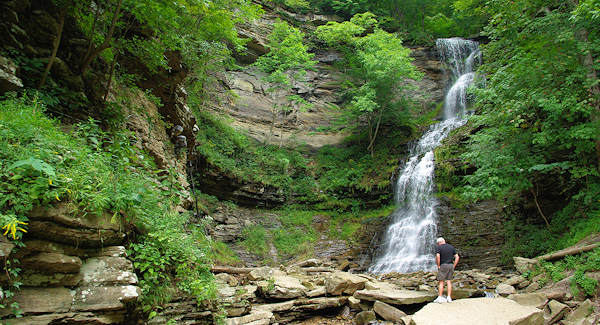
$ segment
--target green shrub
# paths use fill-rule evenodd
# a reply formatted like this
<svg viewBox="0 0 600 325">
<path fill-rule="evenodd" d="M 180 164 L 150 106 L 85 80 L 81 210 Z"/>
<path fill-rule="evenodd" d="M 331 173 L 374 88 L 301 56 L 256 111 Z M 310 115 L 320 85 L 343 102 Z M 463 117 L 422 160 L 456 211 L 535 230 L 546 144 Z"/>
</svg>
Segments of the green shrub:
<svg viewBox="0 0 600 325">
<path fill-rule="evenodd" d="M 313 228 L 307 227 L 299 227 L 297 228 L 280 228 L 272 231 L 273 237 L 273 244 L 277 249 L 279 256 L 288 257 L 295 256 L 308 253 L 312 247 L 312 243 L 318 238 Z"/>
<path fill-rule="evenodd" d="M 268 254 L 267 241 L 267 233 L 266 229 L 262 226 L 258 225 L 254 225 L 243 229 L 242 234 L 243 239 L 241 243 L 249 252 L 254 254 L 260 257 L 264 257 Z"/>
<path fill-rule="evenodd" d="M 585 275 L 586 272 L 594 272 L 600 270 L 600 248 L 597 248 L 592 251 L 572 256 L 568 256 L 561 260 L 554 262 L 546 262 L 542 263 L 540 268 L 534 273 L 538 274 L 545 273 L 547 276 L 546 281 L 550 279 L 555 282 L 557 282 L 565 278 L 568 273 L 574 273 L 570 283 L 572 291 L 576 295 L 582 290 L 585 295 L 592 296 L 595 294 L 598 287 L 598 281 L 594 279 L 590 278 Z"/>
</svg>

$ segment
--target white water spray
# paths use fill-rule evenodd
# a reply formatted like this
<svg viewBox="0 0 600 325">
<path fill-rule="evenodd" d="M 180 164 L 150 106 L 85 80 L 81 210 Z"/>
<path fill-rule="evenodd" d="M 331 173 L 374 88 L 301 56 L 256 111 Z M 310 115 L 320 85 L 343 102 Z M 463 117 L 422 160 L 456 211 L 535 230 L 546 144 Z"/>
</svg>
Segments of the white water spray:
<svg viewBox="0 0 600 325">
<path fill-rule="evenodd" d="M 452 74 L 452 84 L 445 98 L 443 121 L 433 125 L 411 149 L 410 155 L 395 186 L 395 202 L 398 207 L 391 216 L 392 221 L 383 238 L 379 256 L 368 270 L 374 273 L 398 272 L 407 273 L 422 270 L 428 271 L 434 269 L 435 261 L 433 253 L 437 231 L 437 218 L 436 211 L 437 201 L 433 195 L 434 187 L 434 150 L 451 131 L 465 123 L 464 117 L 467 104 L 467 89 L 474 80 L 474 70 L 481 60 L 481 56 L 477 42 L 455 38 L 449 39 L 437 39 L 436 45 L 442 59 L 449 67 Z"/>
</svg>

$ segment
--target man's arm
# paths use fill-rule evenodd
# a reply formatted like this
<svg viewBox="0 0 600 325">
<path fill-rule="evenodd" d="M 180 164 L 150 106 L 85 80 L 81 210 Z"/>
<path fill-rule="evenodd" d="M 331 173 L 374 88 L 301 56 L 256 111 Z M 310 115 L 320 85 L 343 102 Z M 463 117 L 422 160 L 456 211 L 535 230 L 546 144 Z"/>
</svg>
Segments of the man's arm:
<svg viewBox="0 0 600 325">
<path fill-rule="evenodd" d="M 436 263 L 438 268 L 440 268 L 440 255 L 438 252 L 436 255 Z"/>
<path fill-rule="evenodd" d="M 456 268 L 456 266 L 458 263 L 460 258 L 458 254 L 455 254 L 454 257 L 454 268 Z"/>
</svg>

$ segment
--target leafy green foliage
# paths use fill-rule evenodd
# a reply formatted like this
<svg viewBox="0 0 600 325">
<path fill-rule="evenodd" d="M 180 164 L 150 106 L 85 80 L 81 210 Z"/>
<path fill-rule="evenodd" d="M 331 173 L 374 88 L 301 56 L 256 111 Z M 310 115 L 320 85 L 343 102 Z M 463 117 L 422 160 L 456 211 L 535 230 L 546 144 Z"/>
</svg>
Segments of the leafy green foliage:
<svg viewBox="0 0 600 325">
<path fill-rule="evenodd" d="M 411 125 L 410 104 L 406 95 L 409 88 L 406 81 L 410 79 L 417 80 L 423 76 L 411 63 L 410 50 L 404 47 L 400 38 L 396 35 L 377 28 L 377 21 L 372 13 L 356 14 L 349 22 L 338 23 L 329 21 L 327 25 L 318 27 L 316 33 L 321 40 L 331 45 L 338 44 L 345 53 L 348 69 L 352 82 L 348 91 L 351 95 L 350 105 L 346 111 L 346 119 L 360 129 L 360 121 L 364 119 L 367 123 L 366 132 L 369 138 L 368 149 L 374 154 L 373 150 L 382 120 L 394 125 L 401 126 Z M 361 35 L 366 31 L 366 35 Z"/>
<path fill-rule="evenodd" d="M 141 275 L 140 286 L 144 294 L 142 303 L 146 311 L 170 301 L 173 293 L 173 284 L 176 284 L 179 289 L 189 293 L 197 299 L 199 303 L 205 300 L 211 300 L 216 298 L 216 290 L 210 268 L 211 261 L 208 257 L 208 246 L 198 244 L 195 238 L 203 235 L 196 233 L 196 235 L 191 234 L 182 226 L 188 223 L 187 216 L 173 211 L 159 217 L 146 220 L 146 226 L 150 231 L 139 241 L 130 245 L 129 251 L 137 272 Z M 199 243 L 206 242 L 202 239 Z"/>
<path fill-rule="evenodd" d="M 61 201 L 70 205 L 76 213 L 102 214 L 108 212 L 112 214 L 115 221 L 120 217 L 136 224 L 144 233 L 130 248 L 130 255 L 139 274 L 145 310 L 149 310 L 161 303 L 168 302 L 171 284 L 194 295 L 198 300 L 214 299 L 215 291 L 205 247 L 199 246 L 184 228 L 185 216 L 173 211 L 172 207 L 179 203 L 182 188 L 176 183 L 174 171 L 162 171 L 166 176 L 157 179 L 157 171 L 149 158 L 134 146 L 131 134 L 124 132 L 108 133 L 100 129 L 93 120 L 77 125 L 71 135 L 61 131 L 57 122 L 44 116 L 44 103 L 25 97 L 19 99 L 13 98 L 0 101 L 0 190 L 3 194 L 0 200 L 0 212 L 3 222 L 10 221 L 22 226 L 27 222 L 27 214 L 33 207 L 53 205 Z M 16 232 L 16 240 L 20 239 L 22 230 Z M 10 271 L 18 272 L 13 264 Z"/>
<path fill-rule="evenodd" d="M 580 291 L 587 296 L 594 296 L 598 288 L 598 281 L 585 275 L 587 271 L 594 272 L 600 269 L 600 249 L 596 248 L 595 250 L 578 255 L 572 256 L 568 256 L 561 260 L 554 262 L 546 262 L 542 263 L 540 268 L 532 275 L 540 274 L 544 274 L 543 282 L 552 281 L 557 282 L 571 275 L 571 289 L 574 295 L 578 295 Z"/>
<path fill-rule="evenodd" d="M 267 91 L 274 97 L 280 97 L 282 91 L 289 92 L 292 86 L 295 82 L 301 82 L 307 70 L 316 64 L 312 59 L 314 54 L 308 52 L 307 46 L 303 44 L 304 33 L 297 29 L 278 19 L 274 25 L 273 30 L 269 36 L 269 42 L 267 45 L 269 52 L 259 57 L 254 65 L 267 74 L 265 80 L 269 83 L 270 87 Z M 283 111 L 295 113 L 297 117 L 300 112 L 304 112 L 311 106 L 303 97 L 296 95 L 291 95 L 286 97 L 282 104 L 273 103 L 271 110 L 272 118 L 269 137 L 265 142 L 270 142 L 276 122 Z M 283 134 L 281 138 L 283 142 Z"/>
<path fill-rule="evenodd" d="M 197 134 L 198 152 L 213 166 L 241 180 L 255 182 L 276 187 L 292 202 L 318 203 L 317 208 L 346 210 L 354 206 L 360 206 L 364 203 L 357 197 L 358 193 L 385 191 L 390 185 L 389 176 L 397 166 L 398 149 L 413 137 L 414 133 L 411 128 L 402 128 L 382 133 L 381 141 L 375 145 L 373 157 L 364 145 L 364 139 L 356 138 L 342 146 L 324 146 L 316 155 L 305 152 L 300 148 L 279 148 L 275 146 L 265 146 L 254 142 L 245 135 L 227 125 L 227 120 L 204 111 L 196 111 L 198 123 L 204 125 Z M 384 202 L 390 197 L 382 196 L 380 200 Z"/>
<path fill-rule="evenodd" d="M 223 118 L 211 114 L 200 110 L 196 115 L 198 122 L 204 126 L 197 135 L 198 153 L 205 157 L 210 164 L 222 170 L 230 173 L 235 177 L 281 188 L 286 193 L 300 192 L 305 195 L 310 195 L 314 183 L 307 177 L 309 160 L 299 151 L 270 145 L 262 146 L 252 141 L 245 135 L 228 126 Z"/>
<path fill-rule="evenodd" d="M 422 43 L 431 41 L 440 37 L 468 36 L 478 33 L 486 23 L 488 14 L 483 8 L 484 0 L 377 0 L 373 1 L 357 0 L 311 0 L 312 7 L 327 13 L 335 13 L 345 18 L 349 18 L 356 14 L 370 11 L 381 17 L 382 26 L 387 30 L 396 30 L 404 34 L 406 39 Z"/>
<path fill-rule="evenodd" d="M 261 257 L 265 257 L 268 253 L 267 242 L 267 233 L 266 229 L 262 226 L 258 225 L 254 225 L 243 229 L 242 234 L 243 239 L 241 243 L 248 251 L 256 255 Z"/>
<path fill-rule="evenodd" d="M 600 186 L 596 146 L 600 132 L 598 97 L 594 92 L 597 81 L 592 79 L 587 57 L 598 58 L 600 48 L 597 44 L 600 34 L 592 26 L 599 18 L 582 13 L 582 6 L 586 7 L 586 12 L 599 5 L 582 1 L 578 7 L 571 2 L 554 1 L 548 2 L 531 0 L 522 2 L 487 1 L 484 8 L 476 1 L 460 1 L 466 7 L 477 6 L 492 17 L 484 32 L 492 41 L 483 47 L 485 63 L 480 71 L 487 76 L 486 87 L 474 91 L 477 97 L 475 108 L 479 114 L 470 119 L 471 128 L 477 131 L 470 138 L 468 148 L 459 156 L 475 171 L 461 180 L 451 180 L 458 185 L 455 189 L 466 200 L 495 198 L 505 200 L 510 204 L 522 203 L 523 194 L 532 196 L 533 201 L 548 196 L 565 202 L 562 209 L 553 215 L 546 216 L 539 213 L 539 220 L 548 219 L 551 231 L 538 226 L 539 222 L 516 217 L 509 225 L 509 237 L 519 238 L 509 250 L 531 256 L 539 254 L 546 250 L 562 248 L 573 243 L 572 237 L 580 239 L 598 229 Z M 587 31 L 587 38 L 582 37 L 582 31 Z M 527 247 L 518 241 L 528 242 Z M 554 186 L 548 186 L 550 178 Z"/>
<path fill-rule="evenodd" d="M 281 256 L 288 257 L 292 256 L 296 257 L 302 254 L 307 254 L 311 252 L 313 246 L 313 242 L 318 238 L 315 232 L 311 227 L 306 228 L 302 227 L 303 228 L 289 228 L 277 229 L 273 231 L 273 243 L 276 248 L 279 255 Z"/>
<path fill-rule="evenodd" d="M 105 50 L 112 48 L 118 52 L 126 51 L 136 56 L 152 70 L 161 67 L 166 67 L 166 51 L 180 50 L 184 53 L 198 52 L 204 43 L 228 41 L 237 49 L 245 43 L 237 35 L 235 24 L 258 16 L 261 12 L 259 8 L 247 0 L 211 1 L 185 0 L 179 1 L 165 1 L 145 0 L 141 1 L 125 0 L 112 0 L 105 3 L 97 3 L 93 5 L 88 1 L 65 1 L 71 8 L 81 29 L 92 43 L 82 63 L 82 70 L 97 56 Z M 152 34 L 151 38 L 126 37 L 134 23 Z"/>
</svg>

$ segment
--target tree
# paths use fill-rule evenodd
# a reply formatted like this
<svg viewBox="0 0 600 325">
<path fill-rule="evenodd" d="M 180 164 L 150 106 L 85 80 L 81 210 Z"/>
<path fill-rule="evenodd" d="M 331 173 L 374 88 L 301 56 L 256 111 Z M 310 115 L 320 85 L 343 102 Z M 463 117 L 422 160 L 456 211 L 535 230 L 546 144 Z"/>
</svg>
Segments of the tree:
<svg viewBox="0 0 600 325">
<path fill-rule="evenodd" d="M 292 111 L 297 114 L 306 108 L 308 104 L 303 98 L 297 95 L 287 96 L 282 105 L 277 105 L 277 98 L 283 96 L 290 91 L 294 83 L 300 82 L 305 75 L 307 69 L 311 68 L 316 63 L 311 58 L 315 55 L 308 52 L 307 46 L 303 44 L 304 33 L 299 30 L 280 20 L 277 20 L 269 37 L 269 43 L 266 45 L 270 52 L 258 58 L 254 65 L 267 74 L 265 79 L 270 85 L 268 91 L 273 96 L 274 102 L 271 108 L 272 119 L 268 138 L 266 142 L 270 142 L 276 122 L 280 115 L 285 114 L 285 112 Z M 281 133 L 281 141 L 283 141 L 283 130 Z"/>
<path fill-rule="evenodd" d="M 550 179 L 572 208 L 576 206 L 581 215 L 600 214 L 597 203 L 600 198 L 600 175 L 598 169 L 598 144 L 600 129 L 598 118 L 598 80 L 592 63 L 600 52 L 598 28 L 592 28 L 598 24 L 599 3 L 595 0 L 576 2 L 527 0 L 516 3 L 498 0 L 491 0 L 486 3 L 491 19 L 485 32 L 492 41 L 484 47 L 484 64 L 480 70 L 488 76 L 485 89 L 477 91 L 476 109 L 482 114 L 471 119 L 475 127 L 480 129 L 471 139 L 469 149 L 462 157 L 475 165 L 478 169 L 466 179 L 465 195 L 472 198 L 506 198 L 528 192 L 532 194 L 540 216 L 552 225 L 552 218 L 545 215 L 537 201 L 540 182 Z"/>
<path fill-rule="evenodd" d="M 409 87 L 406 82 L 409 79 L 418 79 L 423 75 L 411 64 L 410 50 L 404 47 L 400 38 L 396 35 L 379 29 L 374 15 L 370 13 L 356 14 L 350 21 L 341 23 L 331 22 L 317 29 L 317 36 L 328 44 L 340 47 L 346 54 L 348 70 L 354 84 L 351 88 L 352 96 L 347 112 L 357 120 L 365 120 L 367 124 L 368 142 L 367 149 L 373 154 L 374 147 L 384 115 L 391 112 L 390 118 L 394 116 L 402 120 L 395 122 L 409 124 L 409 105 L 406 95 Z"/>
<path fill-rule="evenodd" d="M 208 1 L 194 0 L 163 1 L 159 0 L 104 0 L 81 6 L 76 14 L 78 23 L 89 40 L 88 48 L 81 62 L 80 70 L 83 74 L 92 62 L 105 50 L 116 47 L 121 51 L 126 51 L 141 58 L 148 68 L 166 67 L 165 52 L 170 51 L 183 51 L 196 56 L 201 49 L 185 50 L 188 46 L 196 46 L 203 42 L 228 42 L 235 48 L 240 48 L 245 43 L 237 34 L 235 24 L 245 20 L 251 20 L 261 13 L 259 7 L 248 0 L 212 0 Z M 134 25 L 138 32 L 133 33 L 132 29 Z"/>
</svg>

